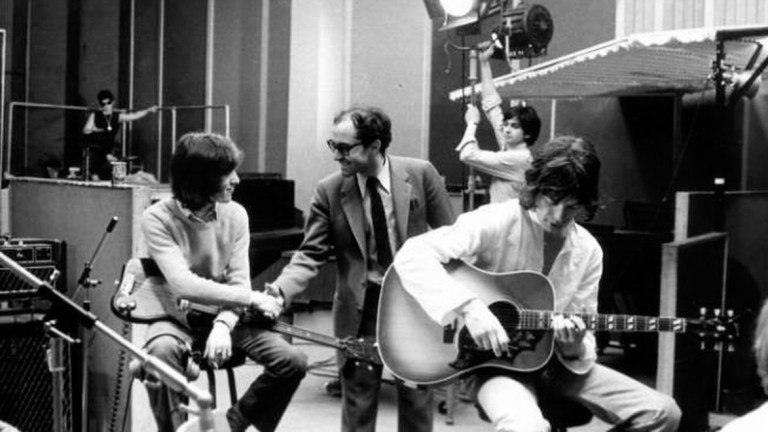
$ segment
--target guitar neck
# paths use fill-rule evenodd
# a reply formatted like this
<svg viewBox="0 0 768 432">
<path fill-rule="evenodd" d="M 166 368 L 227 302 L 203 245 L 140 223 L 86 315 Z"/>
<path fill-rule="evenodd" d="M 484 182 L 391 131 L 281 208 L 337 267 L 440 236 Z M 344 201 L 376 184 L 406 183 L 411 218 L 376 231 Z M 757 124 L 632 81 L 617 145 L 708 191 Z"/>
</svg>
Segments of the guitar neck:
<svg viewBox="0 0 768 432">
<path fill-rule="evenodd" d="M 279 333 L 305 340 L 317 343 L 319 344 L 337 349 L 344 349 L 344 347 L 337 338 L 317 333 L 287 324 L 276 320 L 270 328 L 272 330 Z"/>
<path fill-rule="evenodd" d="M 280 321 L 275 321 L 269 328 L 273 331 L 290 336 L 296 337 L 300 339 L 306 340 L 337 349 L 344 349 L 345 347 L 337 338 L 317 333 L 287 324 Z M 214 315 L 220 310 L 216 307 L 197 304 L 190 304 L 190 309 L 209 314 Z"/>
<path fill-rule="evenodd" d="M 516 326 L 522 330 L 551 330 L 554 316 L 559 315 L 566 317 L 580 317 L 585 324 L 588 330 L 597 331 L 626 332 L 665 332 L 684 333 L 688 327 L 688 320 L 683 318 L 627 315 L 568 313 L 559 313 L 551 311 L 529 310 L 523 310 Z"/>
</svg>

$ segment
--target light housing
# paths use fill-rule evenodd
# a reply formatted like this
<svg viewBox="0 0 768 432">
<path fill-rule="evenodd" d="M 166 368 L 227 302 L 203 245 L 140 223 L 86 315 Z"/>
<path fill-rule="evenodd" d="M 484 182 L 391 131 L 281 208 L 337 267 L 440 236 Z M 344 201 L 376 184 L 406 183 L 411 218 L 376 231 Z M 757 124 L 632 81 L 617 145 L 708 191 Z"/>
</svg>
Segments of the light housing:
<svg viewBox="0 0 768 432">
<path fill-rule="evenodd" d="M 499 42 L 503 48 L 495 52 L 494 57 L 507 60 L 536 57 L 546 55 L 548 45 L 552 38 L 554 31 L 554 23 L 550 13 L 546 8 L 540 5 L 530 5 L 522 3 L 515 7 L 506 9 L 502 12 L 501 25 L 492 32 L 492 39 Z"/>
</svg>

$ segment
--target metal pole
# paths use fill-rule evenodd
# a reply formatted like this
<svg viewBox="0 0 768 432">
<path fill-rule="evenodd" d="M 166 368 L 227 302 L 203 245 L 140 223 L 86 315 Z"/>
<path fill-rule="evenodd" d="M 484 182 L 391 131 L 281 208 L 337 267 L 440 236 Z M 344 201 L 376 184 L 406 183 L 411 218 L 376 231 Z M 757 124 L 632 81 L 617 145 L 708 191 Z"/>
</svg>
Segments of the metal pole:
<svg viewBox="0 0 768 432">
<path fill-rule="evenodd" d="M 475 86 L 478 80 L 477 73 L 477 69 L 478 49 L 469 49 L 469 74 L 468 78 L 470 89 L 470 102 L 473 106 L 477 104 L 476 98 Z M 468 201 L 466 211 L 472 211 L 475 207 L 475 196 L 476 190 L 475 171 L 473 167 L 469 167 L 468 173 L 467 188 Z"/>
</svg>

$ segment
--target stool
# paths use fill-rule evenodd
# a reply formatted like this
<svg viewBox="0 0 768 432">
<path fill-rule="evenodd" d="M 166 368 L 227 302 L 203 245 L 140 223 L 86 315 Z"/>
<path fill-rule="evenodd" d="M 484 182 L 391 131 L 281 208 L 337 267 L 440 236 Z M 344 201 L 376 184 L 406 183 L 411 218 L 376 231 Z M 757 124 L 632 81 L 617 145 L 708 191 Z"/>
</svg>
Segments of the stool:
<svg viewBox="0 0 768 432">
<path fill-rule="evenodd" d="M 226 371 L 227 375 L 231 405 L 234 406 L 238 399 L 235 378 L 233 369 L 244 364 L 246 359 L 245 353 L 241 352 L 235 352 L 231 357 L 218 368 Z M 212 408 L 215 409 L 217 405 L 216 398 L 216 385 L 215 372 L 217 369 L 212 366 L 206 361 L 202 361 L 200 365 L 200 369 L 206 372 L 208 380 L 209 391 L 213 399 Z"/>
</svg>

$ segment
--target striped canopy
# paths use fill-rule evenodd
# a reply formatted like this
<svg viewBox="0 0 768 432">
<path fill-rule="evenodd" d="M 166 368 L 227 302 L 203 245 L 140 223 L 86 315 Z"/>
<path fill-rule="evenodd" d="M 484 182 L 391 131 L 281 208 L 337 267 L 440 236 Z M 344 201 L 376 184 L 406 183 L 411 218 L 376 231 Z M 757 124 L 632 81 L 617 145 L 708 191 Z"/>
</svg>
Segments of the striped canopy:
<svg viewBox="0 0 768 432">
<path fill-rule="evenodd" d="M 714 88 L 714 84 L 710 78 L 718 40 L 725 40 L 725 63 L 741 70 L 747 66 L 759 43 L 768 45 L 768 26 L 743 26 L 745 27 L 705 28 L 637 34 L 599 44 L 495 79 L 495 84 L 502 97 L 533 99 L 569 99 L 667 93 L 692 93 Z M 470 86 L 450 92 L 449 96 L 452 101 L 460 101 L 470 96 Z M 767 45 L 761 52 L 753 67 L 758 66 L 768 55 Z M 481 91 L 479 83 L 474 90 Z"/>
</svg>

